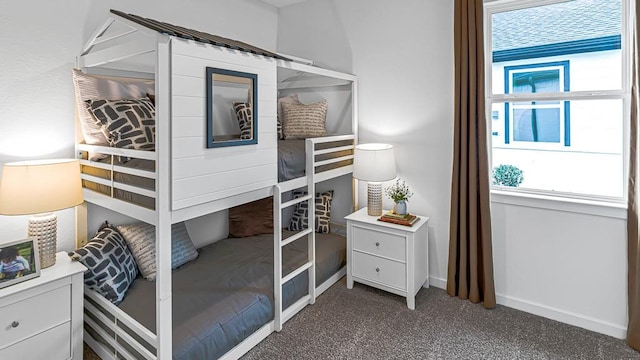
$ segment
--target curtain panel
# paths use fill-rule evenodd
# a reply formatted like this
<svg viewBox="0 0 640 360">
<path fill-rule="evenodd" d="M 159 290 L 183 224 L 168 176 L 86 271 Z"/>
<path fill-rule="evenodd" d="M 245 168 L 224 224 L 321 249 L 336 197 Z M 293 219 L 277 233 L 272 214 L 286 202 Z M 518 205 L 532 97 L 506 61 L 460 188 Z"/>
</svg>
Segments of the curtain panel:
<svg viewBox="0 0 640 360">
<path fill-rule="evenodd" d="M 627 220 L 628 262 L 628 311 L 627 344 L 633 348 L 640 351 L 640 243 L 638 227 L 638 129 L 639 101 L 638 97 L 639 75 L 639 55 L 640 41 L 637 22 L 640 6 L 636 3 L 635 9 L 633 38 L 632 61 L 631 115 L 630 117 L 628 195 Z"/>
<path fill-rule="evenodd" d="M 482 302 L 485 308 L 493 308 L 496 304 L 493 273 L 493 266 L 490 211 L 488 147 L 485 106 L 485 93 L 483 15 L 483 0 L 455 0 L 454 13 L 455 104 L 454 127 L 454 151 L 451 194 L 450 236 L 447 288 L 448 295 L 470 300 L 474 303 Z"/>
</svg>

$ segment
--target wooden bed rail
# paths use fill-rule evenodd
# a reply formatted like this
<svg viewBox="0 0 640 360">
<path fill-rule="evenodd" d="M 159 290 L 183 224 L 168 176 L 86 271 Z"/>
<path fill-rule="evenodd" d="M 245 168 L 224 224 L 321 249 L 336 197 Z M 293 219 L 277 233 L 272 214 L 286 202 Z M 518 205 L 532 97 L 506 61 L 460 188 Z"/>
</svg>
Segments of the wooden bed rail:
<svg viewBox="0 0 640 360">
<path fill-rule="evenodd" d="M 151 224 L 155 225 L 156 219 L 155 213 L 156 183 L 158 176 L 155 167 L 157 156 L 156 152 L 128 149 L 124 149 L 101 146 L 78 144 L 77 149 L 81 167 L 81 175 L 85 199 L 98 205 L 118 211 L 123 211 L 133 217 Z M 117 161 L 117 157 L 125 157 L 131 159 L 136 159 L 147 164 L 144 169 L 128 166 Z M 88 158 L 99 154 L 108 158 L 98 161 L 93 161 Z M 138 180 L 131 183 L 131 179 Z"/>
<path fill-rule="evenodd" d="M 156 335 L 93 290 L 85 288 L 85 299 L 84 303 L 85 317 L 85 332 L 90 336 L 92 340 L 104 343 L 109 346 L 110 353 L 104 352 L 102 356 L 108 356 L 114 359 L 124 358 L 134 360 L 139 359 L 156 360 L 157 339 Z"/>
</svg>

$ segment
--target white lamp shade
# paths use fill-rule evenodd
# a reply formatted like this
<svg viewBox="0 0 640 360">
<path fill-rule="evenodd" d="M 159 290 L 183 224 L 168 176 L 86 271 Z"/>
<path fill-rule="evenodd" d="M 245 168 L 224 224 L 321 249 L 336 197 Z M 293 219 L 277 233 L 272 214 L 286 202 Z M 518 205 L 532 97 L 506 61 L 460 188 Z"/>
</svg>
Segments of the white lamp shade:
<svg viewBox="0 0 640 360">
<path fill-rule="evenodd" d="M 356 179 L 372 182 L 379 182 L 393 180 L 396 176 L 396 171 L 394 150 L 392 145 L 372 143 L 370 144 L 360 144 L 355 146 L 354 161 L 354 168 L 353 175 Z"/>
<path fill-rule="evenodd" d="M 0 214 L 7 215 L 25 215 L 50 212 L 76 206 L 83 202 L 79 160 L 44 160 L 4 163 L 0 181 Z"/>
</svg>

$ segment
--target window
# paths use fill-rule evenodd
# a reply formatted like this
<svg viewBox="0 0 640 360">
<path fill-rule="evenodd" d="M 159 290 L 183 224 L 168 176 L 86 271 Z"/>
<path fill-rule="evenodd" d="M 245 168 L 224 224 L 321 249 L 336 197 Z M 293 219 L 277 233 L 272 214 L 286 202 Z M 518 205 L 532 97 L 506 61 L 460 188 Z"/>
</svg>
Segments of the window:
<svg viewBox="0 0 640 360">
<path fill-rule="evenodd" d="M 622 200 L 625 193 L 625 135 L 630 99 L 630 57 L 627 44 L 630 23 L 627 19 L 631 5 L 629 0 L 603 0 L 596 2 L 588 0 L 547 0 L 543 2 L 534 0 L 508 1 L 485 3 L 487 71 L 488 116 L 491 128 L 493 183 L 497 188 L 564 196 Z M 513 175 L 515 171 L 517 181 L 505 178 Z"/>
<path fill-rule="evenodd" d="M 509 144 L 511 139 L 517 142 L 537 142 L 560 144 L 562 139 L 564 146 L 570 146 L 570 134 L 569 101 L 534 101 L 533 102 L 515 103 L 510 107 L 508 102 L 505 106 L 505 143 Z M 569 91 L 569 61 L 510 66 L 504 66 L 505 78 L 505 94 L 526 94 L 552 92 Z"/>
</svg>

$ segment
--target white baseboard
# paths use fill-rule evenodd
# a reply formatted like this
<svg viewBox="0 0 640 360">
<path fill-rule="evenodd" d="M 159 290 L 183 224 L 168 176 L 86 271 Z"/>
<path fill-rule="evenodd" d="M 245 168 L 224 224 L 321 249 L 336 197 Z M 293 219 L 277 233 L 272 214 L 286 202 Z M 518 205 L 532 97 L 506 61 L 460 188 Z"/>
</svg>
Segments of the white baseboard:
<svg viewBox="0 0 640 360">
<path fill-rule="evenodd" d="M 447 282 L 446 279 L 442 278 L 438 278 L 430 276 L 429 279 L 430 286 L 446 290 L 446 286 Z"/>
<path fill-rule="evenodd" d="M 557 321 L 614 337 L 620 339 L 626 338 L 626 327 L 586 316 L 562 310 L 520 299 L 499 294 L 496 294 L 496 299 L 498 304 Z"/>
<path fill-rule="evenodd" d="M 626 339 L 627 327 L 578 314 L 517 298 L 508 296 L 501 294 L 496 294 L 496 300 L 498 304 L 564 323 L 607 335 L 620 339 Z M 443 278 L 430 277 L 430 286 L 447 290 L 446 289 L 447 280 Z"/>
</svg>

